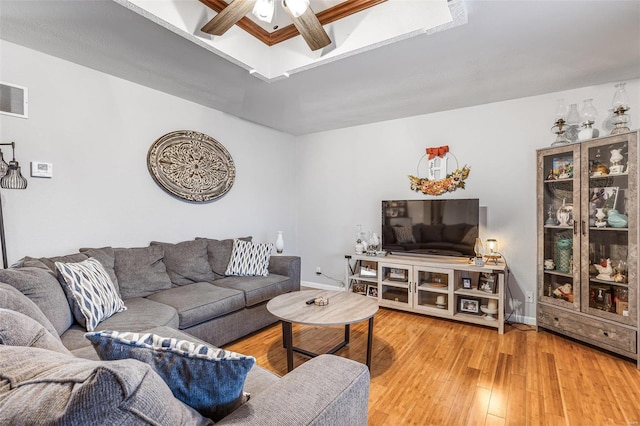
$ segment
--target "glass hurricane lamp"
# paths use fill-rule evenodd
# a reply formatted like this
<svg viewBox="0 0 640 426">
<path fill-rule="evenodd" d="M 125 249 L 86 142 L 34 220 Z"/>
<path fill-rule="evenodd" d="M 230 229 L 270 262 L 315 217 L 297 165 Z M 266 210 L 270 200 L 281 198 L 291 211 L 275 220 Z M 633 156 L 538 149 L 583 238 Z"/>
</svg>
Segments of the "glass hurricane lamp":
<svg viewBox="0 0 640 426">
<path fill-rule="evenodd" d="M 629 109 L 629 99 L 626 90 L 626 83 L 619 83 L 615 85 L 616 89 L 612 102 L 613 110 L 611 121 L 614 127 L 611 132 L 612 135 L 628 132 L 629 128 L 630 117 L 626 113 Z"/>
<path fill-rule="evenodd" d="M 571 142 L 565 137 L 566 125 L 566 120 L 567 109 L 565 104 L 564 99 L 558 99 L 556 104 L 555 117 L 555 122 L 551 129 L 552 133 L 556 134 L 556 140 L 550 145 L 552 146 L 565 145 Z"/>
<path fill-rule="evenodd" d="M 599 136 L 599 131 L 594 126 L 598 113 L 597 109 L 593 105 L 593 99 L 585 99 L 583 103 L 580 113 L 581 126 L 582 128 L 578 133 L 578 139 L 582 141 L 594 138 Z"/>
</svg>

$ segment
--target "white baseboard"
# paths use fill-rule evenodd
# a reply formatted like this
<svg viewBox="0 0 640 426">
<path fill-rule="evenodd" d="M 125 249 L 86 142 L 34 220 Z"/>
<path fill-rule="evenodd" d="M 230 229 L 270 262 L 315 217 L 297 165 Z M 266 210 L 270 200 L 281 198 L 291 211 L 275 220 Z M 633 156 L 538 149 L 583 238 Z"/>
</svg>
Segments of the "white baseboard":
<svg viewBox="0 0 640 426">
<path fill-rule="evenodd" d="M 307 287 L 324 290 L 343 291 L 345 291 L 345 288 L 341 287 L 338 285 L 325 284 L 307 281 L 301 281 L 301 287 Z"/>
</svg>

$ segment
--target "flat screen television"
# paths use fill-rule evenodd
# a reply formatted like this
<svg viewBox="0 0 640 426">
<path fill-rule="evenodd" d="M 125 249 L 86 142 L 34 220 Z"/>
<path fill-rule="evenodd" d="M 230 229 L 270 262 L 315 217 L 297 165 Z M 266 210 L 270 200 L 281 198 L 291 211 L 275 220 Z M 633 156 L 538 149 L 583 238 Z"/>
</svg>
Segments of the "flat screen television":
<svg viewBox="0 0 640 426">
<path fill-rule="evenodd" d="M 429 199 L 427 200 L 396 200 L 382 201 L 382 249 L 393 254 L 410 255 L 469 257 L 475 255 L 474 250 L 475 241 L 479 234 L 479 199 Z"/>
</svg>

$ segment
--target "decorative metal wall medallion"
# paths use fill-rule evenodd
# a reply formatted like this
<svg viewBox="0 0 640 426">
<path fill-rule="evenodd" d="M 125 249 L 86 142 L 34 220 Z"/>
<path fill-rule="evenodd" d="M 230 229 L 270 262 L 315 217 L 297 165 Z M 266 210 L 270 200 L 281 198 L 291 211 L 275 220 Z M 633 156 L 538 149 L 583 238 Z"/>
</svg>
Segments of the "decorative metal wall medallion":
<svg viewBox="0 0 640 426">
<path fill-rule="evenodd" d="M 215 200 L 228 192 L 234 183 L 236 171 L 232 157 L 222 144 L 209 136 L 195 131 L 184 130 L 168 133 L 154 142 L 148 152 L 147 163 L 149 171 L 156 183 L 170 194 L 192 202 L 205 202 Z"/>
</svg>

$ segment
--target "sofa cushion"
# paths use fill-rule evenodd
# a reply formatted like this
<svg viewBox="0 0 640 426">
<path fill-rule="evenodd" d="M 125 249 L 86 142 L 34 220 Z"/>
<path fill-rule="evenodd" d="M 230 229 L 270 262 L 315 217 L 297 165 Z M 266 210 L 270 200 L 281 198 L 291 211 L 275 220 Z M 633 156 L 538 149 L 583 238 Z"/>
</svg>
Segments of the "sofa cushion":
<svg viewBox="0 0 640 426">
<path fill-rule="evenodd" d="M 0 282 L 0 308 L 3 308 L 19 312 L 35 320 L 41 324 L 53 335 L 57 337 L 59 336 L 55 328 L 34 302 L 24 295 L 14 287 L 4 283 Z"/>
<path fill-rule="evenodd" d="M 465 235 L 467 231 L 471 226 L 467 224 L 461 223 L 462 224 L 446 225 L 443 231 L 443 240 L 448 242 L 455 243 L 460 243 Z"/>
<path fill-rule="evenodd" d="M 21 262 L 21 266 L 25 267 L 30 266 L 49 269 L 61 280 L 62 278 L 58 276 L 58 272 L 55 266 L 55 262 L 72 263 L 80 262 L 92 257 L 98 260 L 107 272 L 119 294 L 118 283 L 114 268 L 115 257 L 113 248 L 109 247 L 103 248 L 81 248 L 79 253 L 48 258 L 41 258 L 37 259 L 29 257 L 25 257 Z"/>
<path fill-rule="evenodd" d="M 37 348 L 47 349 L 62 353 L 71 354 L 63 345 L 58 337 L 54 337 L 50 332 L 45 329 L 43 325 L 19 312 L 6 309 L 0 308 L 0 344 L 14 346 L 39 347 Z"/>
<path fill-rule="evenodd" d="M 423 225 L 420 232 L 421 236 L 420 241 L 423 242 L 438 242 L 442 241 L 443 235 L 443 231 L 446 225 L 439 224 L 434 225 Z"/>
<path fill-rule="evenodd" d="M 478 234 L 478 227 L 474 225 L 469 227 L 468 228 L 465 234 L 462 238 L 460 242 L 462 244 L 470 246 L 474 246 L 475 244 L 475 239 L 477 238 Z"/>
<path fill-rule="evenodd" d="M 9 284 L 14 287 L 36 304 L 40 310 L 50 321 L 56 331 L 56 336 L 60 335 L 72 325 L 73 321 L 73 316 L 64 292 L 54 273 L 46 267 L 28 267 L 0 269 L 0 281 Z"/>
<path fill-rule="evenodd" d="M 165 289 L 171 288 L 172 284 L 163 261 L 164 255 L 164 250 L 162 246 L 154 246 L 135 248 L 118 248 L 114 249 L 115 257 L 115 272 L 117 276 L 120 287 L 120 292 L 124 300 L 135 297 L 145 297 L 158 291 Z"/>
<path fill-rule="evenodd" d="M 113 247 L 104 247 L 100 248 L 80 248 L 81 253 L 85 254 L 89 258 L 93 258 L 99 261 L 105 270 L 108 274 L 118 293 L 120 295 L 119 289 L 119 285 L 116 273 L 115 272 L 115 253 Z"/>
<path fill-rule="evenodd" d="M 244 293 L 246 306 L 252 306 L 269 300 L 274 297 L 294 290 L 290 279 L 284 276 L 273 274 L 266 277 L 227 277 L 216 281 L 215 286 L 238 290 Z"/>
<path fill-rule="evenodd" d="M 208 283 L 195 283 L 189 285 L 177 287 L 159 292 L 147 297 L 147 299 L 173 307 L 178 312 L 179 318 L 179 328 L 183 329 L 244 308 L 245 306 L 245 297 L 243 292 L 228 288 L 224 288 Z"/>
<path fill-rule="evenodd" d="M 110 424 L 129 425 L 169 424 L 176 425 L 204 425 L 211 424 L 210 420 L 204 418 L 195 411 L 174 398 L 169 388 L 149 366 L 132 359 L 111 362 L 83 360 L 73 356 L 42 349 L 0 345 L 0 424 L 51 424 L 84 425 Z"/>
<path fill-rule="evenodd" d="M 218 240 L 198 237 L 196 240 L 203 239 L 207 241 L 207 246 L 208 260 L 212 270 L 218 279 L 225 276 L 225 272 L 232 254 L 233 244 L 233 239 Z M 243 241 L 251 241 L 253 237 L 249 236 L 247 237 L 237 238 Z"/>
<path fill-rule="evenodd" d="M 258 244 L 250 242 L 235 239 L 233 245 L 232 255 L 224 275 L 231 276 L 268 276 L 268 271 L 269 261 L 273 248 L 273 243 L 263 244 Z"/>
<path fill-rule="evenodd" d="M 104 330 L 119 330 L 142 331 L 150 329 L 159 326 L 165 326 L 178 329 L 179 323 L 178 312 L 173 307 L 144 298 L 133 298 L 124 300 L 127 310 L 117 313 L 101 323 L 100 322 L 99 329 Z M 80 325 L 75 324 L 64 333 L 61 337 L 63 344 L 72 351 L 90 344 L 83 335 L 87 332 Z"/>
<path fill-rule="evenodd" d="M 164 261 L 167 271 L 172 283 L 176 285 L 182 285 L 216 280 L 208 260 L 207 245 L 207 240 L 198 239 L 175 244 L 158 242 L 151 242 L 151 245 L 161 245 L 164 249 Z"/>
<path fill-rule="evenodd" d="M 106 331 L 97 333 L 87 333 L 87 337 L 92 343 L 102 359 L 116 359 L 133 358 L 147 363 L 163 378 L 172 391 L 175 397 L 197 410 L 203 415 L 217 421 L 221 419 L 244 402 L 243 388 L 247 374 L 255 363 L 255 358 L 185 340 L 161 337 L 153 334 L 123 333 Z"/>
<path fill-rule="evenodd" d="M 111 280 L 99 261 L 92 257 L 82 262 L 70 263 L 56 262 L 56 267 L 64 279 L 69 300 L 72 301 L 72 310 L 77 321 L 85 326 L 88 331 L 94 330 L 97 325 L 114 314 L 126 309 Z"/>
</svg>

